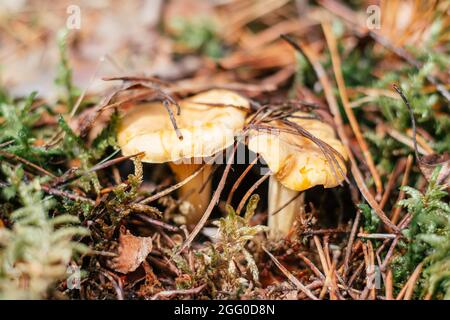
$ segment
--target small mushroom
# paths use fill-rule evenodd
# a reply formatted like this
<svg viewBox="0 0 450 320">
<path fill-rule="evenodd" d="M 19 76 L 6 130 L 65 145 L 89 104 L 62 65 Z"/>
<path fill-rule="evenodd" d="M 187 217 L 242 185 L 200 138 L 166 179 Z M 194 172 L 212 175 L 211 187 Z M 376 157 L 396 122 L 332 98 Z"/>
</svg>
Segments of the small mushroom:
<svg viewBox="0 0 450 320">
<path fill-rule="evenodd" d="M 340 141 L 336 139 L 333 128 L 327 124 L 302 112 L 296 112 L 289 120 L 303 128 L 316 138 L 327 144 L 342 156 L 337 155 L 332 151 L 326 155 L 316 143 L 307 137 L 300 135 L 292 128 L 276 120 L 271 121 L 271 125 L 278 129 L 274 131 L 260 131 L 252 130 L 249 135 L 248 148 L 254 152 L 260 154 L 267 164 L 272 174 L 269 179 L 268 214 L 269 236 L 273 239 L 279 239 L 288 235 L 297 214 L 304 205 L 303 198 L 299 193 L 314 186 L 322 185 L 326 188 L 331 188 L 340 184 L 345 178 L 346 170 L 344 161 L 348 158 L 344 147 Z"/>
<path fill-rule="evenodd" d="M 118 142 L 124 156 L 142 152 L 146 152 L 141 161 L 151 163 L 168 163 L 178 182 L 193 174 L 203 163 L 205 167 L 200 174 L 179 189 L 179 197 L 193 205 L 187 216 L 187 223 L 192 224 L 199 221 L 211 198 L 211 181 L 208 177 L 212 171 L 211 156 L 233 144 L 235 135 L 245 126 L 245 117 L 250 106 L 248 100 L 234 92 L 226 90 L 215 89 L 198 94 L 179 102 L 181 113 L 174 116 L 182 140 L 176 133 L 163 103 L 157 102 L 137 105 L 123 116 L 118 132 Z"/>
</svg>

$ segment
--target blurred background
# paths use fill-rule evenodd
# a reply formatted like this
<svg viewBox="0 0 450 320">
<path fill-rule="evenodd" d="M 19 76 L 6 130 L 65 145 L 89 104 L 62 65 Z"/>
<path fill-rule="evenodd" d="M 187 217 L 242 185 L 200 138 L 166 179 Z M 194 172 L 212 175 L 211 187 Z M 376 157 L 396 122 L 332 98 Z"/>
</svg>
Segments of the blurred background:
<svg viewBox="0 0 450 320">
<path fill-rule="evenodd" d="M 435 1 L 345 1 L 347 7 L 360 10 L 351 12 L 332 11 L 336 1 L 242 0 L 212 0 L 206 1 L 184 0 L 137 0 L 129 1 L 107 0 L 72 0 L 68 1 L 32 0 L 2 0 L 0 4 L 0 83 L 14 95 L 25 95 L 34 89 L 48 99 L 57 99 L 54 82 L 57 77 L 61 43 L 66 29 L 68 56 L 73 72 L 74 84 L 93 93 L 104 89 L 106 83 L 100 80 L 102 76 L 137 74 L 160 77 L 169 80 L 197 76 L 212 77 L 217 81 L 251 81 L 273 75 L 265 82 L 277 85 L 292 76 L 295 70 L 292 49 L 283 41 L 279 41 L 279 34 L 286 33 L 306 39 L 318 49 L 324 46 L 319 32 L 312 32 L 320 28 L 319 20 L 335 18 L 331 12 L 364 23 L 368 13 L 364 9 L 376 3 L 382 10 L 380 32 L 399 45 L 413 45 L 431 32 L 429 27 L 438 6 L 442 7 L 446 3 Z M 342 28 L 342 24 L 335 19 L 335 32 Z"/>
</svg>

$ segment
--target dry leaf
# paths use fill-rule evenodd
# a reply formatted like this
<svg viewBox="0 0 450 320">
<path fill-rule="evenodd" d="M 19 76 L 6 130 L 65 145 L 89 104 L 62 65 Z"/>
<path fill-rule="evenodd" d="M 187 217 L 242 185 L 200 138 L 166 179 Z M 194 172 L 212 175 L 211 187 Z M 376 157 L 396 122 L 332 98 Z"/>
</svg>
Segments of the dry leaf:
<svg viewBox="0 0 450 320">
<path fill-rule="evenodd" d="M 120 231 L 119 243 L 118 256 L 112 260 L 111 267 L 116 271 L 125 274 L 136 270 L 145 259 L 152 250 L 152 237 L 140 237 L 132 235 L 129 231 L 122 227 Z"/>
<path fill-rule="evenodd" d="M 450 157 L 448 153 L 441 154 L 443 155 L 437 154 L 433 154 L 421 157 L 419 160 L 419 167 L 426 179 L 429 181 L 432 174 L 434 170 L 437 166 L 441 166 L 441 168 L 437 181 L 440 184 L 450 186 Z"/>
<path fill-rule="evenodd" d="M 448 153 L 440 154 L 432 154 L 422 157 L 419 156 L 417 140 L 416 133 L 416 124 L 413 110 L 407 98 L 404 94 L 401 88 L 395 84 L 393 84 L 393 88 L 395 89 L 402 99 L 408 110 L 410 115 L 412 125 L 414 148 L 419 167 L 426 180 L 429 181 L 434 170 L 438 166 L 442 166 L 437 179 L 437 183 L 449 186 L 450 184 L 450 157 Z"/>
</svg>

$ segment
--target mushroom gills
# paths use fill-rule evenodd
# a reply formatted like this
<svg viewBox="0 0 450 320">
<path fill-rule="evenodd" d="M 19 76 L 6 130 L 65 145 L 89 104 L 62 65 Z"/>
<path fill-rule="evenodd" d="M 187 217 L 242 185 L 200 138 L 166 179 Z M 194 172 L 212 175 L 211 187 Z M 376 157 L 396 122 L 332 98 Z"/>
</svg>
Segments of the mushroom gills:
<svg viewBox="0 0 450 320">
<path fill-rule="evenodd" d="M 212 164 L 202 164 L 206 167 L 199 174 L 190 181 L 178 189 L 178 198 L 188 202 L 192 205 L 192 211 L 186 215 L 186 223 L 189 225 L 195 224 L 200 220 L 210 201 L 212 181 L 209 177 L 212 172 Z M 180 182 L 192 175 L 203 165 L 201 164 L 189 164 L 169 162 L 169 166 L 175 175 L 177 182 Z"/>
<path fill-rule="evenodd" d="M 270 230 L 269 235 L 270 239 L 277 240 L 286 237 L 291 229 L 297 214 L 303 209 L 304 201 L 304 194 L 299 195 L 300 191 L 295 191 L 285 187 L 278 181 L 273 174 L 269 179 L 269 180 L 268 219 L 268 225 Z M 278 212 L 277 211 L 284 206 L 286 206 Z M 290 201 L 291 201 L 287 206 L 285 205 Z"/>
</svg>

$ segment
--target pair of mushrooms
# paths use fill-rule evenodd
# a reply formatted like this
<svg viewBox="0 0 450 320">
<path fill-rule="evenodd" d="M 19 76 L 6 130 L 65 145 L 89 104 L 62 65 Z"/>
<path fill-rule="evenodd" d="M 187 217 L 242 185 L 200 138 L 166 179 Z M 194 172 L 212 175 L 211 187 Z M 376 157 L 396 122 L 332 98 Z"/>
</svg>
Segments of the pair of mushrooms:
<svg viewBox="0 0 450 320">
<path fill-rule="evenodd" d="M 179 139 L 168 116 L 165 106 L 160 102 L 137 105 L 123 116 L 118 134 L 118 142 L 124 156 L 145 152 L 142 161 L 152 163 L 168 163 L 178 182 L 193 174 L 205 162 L 203 171 L 188 183 L 179 189 L 179 197 L 193 204 L 187 218 L 187 224 L 193 224 L 198 222 L 209 203 L 211 195 L 211 179 L 208 179 L 212 166 L 207 160 L 217 153 L 233 144 L 235 136 L 241 132 L 246 123 L 246 117 L 250 110 L 249 101 L 232 91 L 217 89 L 198 94 L 179 102 L 181 113 L 174 117 L 183 139 Z M 268 203 L 270 238 L 277 239 L 288 235 L 296 216 L 303 205 L 302 197 L 297 194 L 316 185 L 322 185 L 326 188 L 336 187 L 345 177 L 345 166 L 343 162 L 347 157 L 345 150 L 341 142 L 336 139 L 332 128 L 319 120 L 306 117 L 300 112 L 296 112 L 291 121 L 306 129 L 310 134 L 326 143 L 341 155 L 337 160 L 341 170 L 336 172 L 323 152 L 316 144 L 307 138 L 283 130 L 276 134 L 269 132 L 248 131 L 248 149 L 262 156 L 272 173 L 269 179 L 269 190 Z"/>
</svg>

